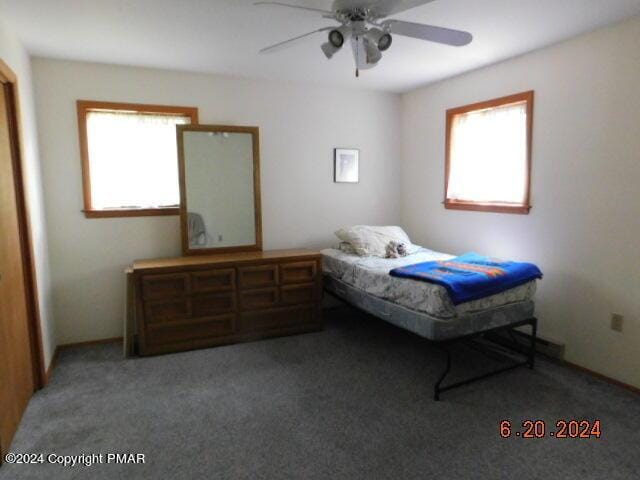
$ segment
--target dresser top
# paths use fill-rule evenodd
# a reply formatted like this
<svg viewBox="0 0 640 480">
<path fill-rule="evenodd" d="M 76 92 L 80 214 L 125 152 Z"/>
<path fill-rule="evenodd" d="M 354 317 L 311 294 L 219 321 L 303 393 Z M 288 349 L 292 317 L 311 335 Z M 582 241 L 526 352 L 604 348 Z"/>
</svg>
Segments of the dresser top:
<svg viewBox="0 0 640 480">
<path fill-rule="evenodd" d="M 241 252 L 221 254 L 201 255 L 184 256 L 180 257 L 143 260 L 138 260 L 133 263 L 133 271 L 140 271 L 171 268 L 192 267 L 234 263 L 287 260 L 293 260 L 313 257 L 317 258 L 320 254 L 319 250 L 303 249 L 292 249 L 290 250 L 276 250 L 249 252 Z"/>
</svg>

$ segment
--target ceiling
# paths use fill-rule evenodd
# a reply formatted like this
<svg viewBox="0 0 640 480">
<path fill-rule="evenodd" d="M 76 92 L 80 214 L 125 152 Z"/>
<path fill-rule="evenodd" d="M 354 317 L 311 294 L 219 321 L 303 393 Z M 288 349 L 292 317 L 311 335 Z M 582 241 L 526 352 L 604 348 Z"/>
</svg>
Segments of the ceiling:
<svg viewBox="0 0 640 480">
<path fill-rule="evenodd" d="M 474 43 L 465 47 L 451 47 L 395 36 L 393 45 L 375 69 L 364 71 L 356 80 L 351 50 L 344 49 L 328 61 L 319 49 L 325 39 L 322 33 L 289 49 L 267 55 L 257 54 L 259 48 L 333 23 L 312 12 L 268 6 L 254 6 L 251 0 L 0 0 L 0 18 L 17 33 L 31 54 L 35 56 L 214 73 L 401 92 L 536 49 L 640 13 L 640 0 L 439 0 L 399 14 L 395 18 L 466 30 L 474 34 Z M 330 9 L 332 0 L 285 0 L 299 5 Z"/>
</svg>

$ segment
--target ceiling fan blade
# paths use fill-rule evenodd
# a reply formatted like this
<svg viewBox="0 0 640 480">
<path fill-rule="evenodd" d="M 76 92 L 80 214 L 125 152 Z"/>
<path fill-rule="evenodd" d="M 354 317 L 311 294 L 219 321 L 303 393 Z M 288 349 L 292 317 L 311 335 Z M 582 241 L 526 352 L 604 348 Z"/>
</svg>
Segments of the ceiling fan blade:
<svg viewBox="0 0 640 480">
<path fill-rule="evenodd" d="M 418 39 L 430 41 L 453 46 L 463 46 L 469 44 L 473 40 L 473 36 L 467 32 L 429 25 L 398 20 L 387 20 L 381 23 L 389 32 Z"/>
<path fill-rule="evenodd" d="M 334 29 L 336 27 L 326 27 L 303 34 L 281 42 L 271 45 L 260 50 L 259 53 L 263 54 L 268 53 L 273 53 L 281 50 L 290 46 L 294 43 L 300 40 L 313 35 L 317 33 L 325 31 Z"/>
<path fill-rule="evenodd" d="M 333 12 L 326 10 L 315 8 L 296 5 L 275 1 L 259 1 L 254 3 L 254 5 L 272 5 L 292 8 L 315 12 L 317 13 L 328 14 L 333 16 Z"/>
<path fill-rule="evenodd" d="M 344 10 L 363 9 L 368 9 L 375 14 L 376 17 L 381 18 L 394 14 L 402 12 L 433 1 L 435 0 L 334 0 L 332 7 L 333 12 Z"/>
<path fill-rule="evenodd" d="M 379 17 L 384 17 L 402 12 L 435 1 L 433 0 L 376 0 L 374 5 L 369 8 L 376 13 Z"/>
</svg>

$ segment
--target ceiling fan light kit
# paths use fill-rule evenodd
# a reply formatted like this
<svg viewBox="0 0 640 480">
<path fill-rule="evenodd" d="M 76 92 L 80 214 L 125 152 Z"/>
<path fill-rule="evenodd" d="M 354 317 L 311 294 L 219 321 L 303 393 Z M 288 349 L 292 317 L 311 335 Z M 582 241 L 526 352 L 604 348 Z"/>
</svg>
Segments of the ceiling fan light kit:
<svg viewBox="0 0 640 480">
<path fill-rule="evenodd" d="M 357 78 L 361 69 L 369 69 L 375 67 L 382 58 L 382 53 L 388 50 L 393 42 L 393 34 L 454 46 L 463 46 L 468 44 L 474 39 L 470 33 L 458 30 L 393 19 L 382 20 L 387 17 L 430 2 L 435 0 L 334 0 L 331 11 L 274 1 L 259 1 L 254 5 L 272 5 L 320 13 L 323 18 L 338 21 L 342 26 L 321 28 L 278 43 L 262 49 L 259 53 L 269 53 L 280 50 L 317 33 L 328 31 L 327 42 L 321 45 L 321 49 L 327 59 L 331 59 L 343 46 L 346 41 L 351 40 Z"/>
</svg>

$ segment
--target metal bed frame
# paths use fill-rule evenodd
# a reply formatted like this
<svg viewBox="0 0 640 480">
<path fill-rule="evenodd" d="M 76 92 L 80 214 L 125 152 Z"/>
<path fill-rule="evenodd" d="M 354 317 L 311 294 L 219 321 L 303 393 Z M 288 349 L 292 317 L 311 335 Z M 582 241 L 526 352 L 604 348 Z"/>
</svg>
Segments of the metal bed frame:
<svg viewBox="0 0 640 480">
<path fill-rule="evenodd" d="M 531 315 L 524 318 L 506 319 L 502 325 L 479 329 L 471 333 L 443 338 L 432 338 L 392 322 L 392 324 L 418 335 L 441 350 L 445 355 L 445 367 L 435 383 L 433 389 L 435 401 L 439 401 L 442 393 L 520 367 L 534 368 L 535 363 L 537 332 L 537 318 Z M 383 320 L 389 322 L 391 315 L 378 307 L 403 310 L 416 319 L 426 321 L 434 321 L 432 317 L 422 313 L 411 311 L 386 300 L 381 299 L 327 275 L 325 285 L 325 290 L 352 306 Z M 491 358 L 508 364 L 499 368 L 452 383 L 443 385 L 445 379 L 452 369 L 452 358 L 451 347 L 463 342 Z M 531 330 L 529 345 L 524 345 L 517 340 L 513 334 L 514 328 L 529 326 Z M 363 300 L 359 301 L 349 298 L 348 289 L 357 292 L 371 304 L 365 305 Z M 513 354 L 525 357 L 514 361 Z M 481 338 L 488 341 L 481 343 L 476 341 Z M 505 332 L 510 341 L 505 341 Z"/>
<path fill-rule="evenodd" d="M 456 388 L 523 366 L 533 369 L 535 365 L 537 330 L 537 318 L 533 317 L 510 324 L 449 340 L 436 342 L 428 340 L 433 343 L 446 354 L 446 367 L 434 385 L 434 400 L 439 401 L 441 393 Z M 485 354 L 501 361 L 511 360 L 508 365 L 482 374 L 470 377 L 460 381 L 443 386 L 442 383 L 451 370 L 452 362 L 451 345 L 461 342 L 472 341 L 480 337 L 484 337 L 493 342 L 488 336 L 507 331 L 513 343 L 509 345 L 504 342 L 495 343 L 512 352 L 525 355 L 526 359 L 519 361 L 513 361 L 511 357 L 490 346 L 477 344 L 474 348 Z M 531 327 L 530 345 L 526 350 L 513 335 L 513 329 L 527 325 Z"/>
</svg>

